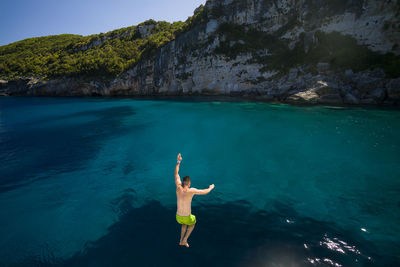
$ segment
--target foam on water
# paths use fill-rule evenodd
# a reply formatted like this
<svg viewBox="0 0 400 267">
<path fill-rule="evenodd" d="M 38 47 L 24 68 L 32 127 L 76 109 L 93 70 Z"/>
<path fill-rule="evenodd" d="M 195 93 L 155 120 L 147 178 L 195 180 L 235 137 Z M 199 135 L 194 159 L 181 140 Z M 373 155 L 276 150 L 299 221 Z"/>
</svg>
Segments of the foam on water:
<svg viewBox="0 0 400 267">
<path fill-rule="evenodd" d="M 50 264 L 72 266 L 148 265 L 173 266 L 178 262 L 201 266 L 266 266 L 311 265 L 356 266 L 397 264 L 400 259 L 400 179 L 400 114 L 399 110 L 354 108 L 306 107 L 263 103 L 208 101 L 182 101 L 85 98 L 11 98 L 0 98 L 0 265 L 21 265 Z M 182 153 L 181 175 L 191 175 L 193 186 L 201 188 L 215 182 L 216 188 L 210 195 L 195 197 L 193 210 L 198 222 L 191 238 L 191 248 L 185 251 L 177 246 L 179 226 L 175 221 L 176 201 L 173 174 L 177 152 Z"/>
</svg>

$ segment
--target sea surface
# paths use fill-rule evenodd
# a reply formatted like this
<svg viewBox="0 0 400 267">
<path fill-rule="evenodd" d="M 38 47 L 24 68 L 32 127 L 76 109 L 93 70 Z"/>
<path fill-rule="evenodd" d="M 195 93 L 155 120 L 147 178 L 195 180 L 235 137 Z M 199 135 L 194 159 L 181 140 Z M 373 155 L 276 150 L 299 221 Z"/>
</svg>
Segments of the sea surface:
<svg viewBox="0 0 400 267">
<path fill-rule="evenodd" d="M 355 107 L 299 106 L 241 101 L 222 101 L 217 99 L 145 100 L 121 98 L 53 98 L 2 97 L 0 103 L 0 266 L 400 266 L 400 111 L 395 109 Z M 216 188 L 209 195 L 194 197 L 192 211 L 198 222 L 189 240 L 190 248 L 179 247 L 180 225 L 175 221 L 176 205 L 174 171 L 177 153 L 182 153 L 181 176 L 190 175 L 193 188 L 205 188 L 214 183 Z"/>
</svg>

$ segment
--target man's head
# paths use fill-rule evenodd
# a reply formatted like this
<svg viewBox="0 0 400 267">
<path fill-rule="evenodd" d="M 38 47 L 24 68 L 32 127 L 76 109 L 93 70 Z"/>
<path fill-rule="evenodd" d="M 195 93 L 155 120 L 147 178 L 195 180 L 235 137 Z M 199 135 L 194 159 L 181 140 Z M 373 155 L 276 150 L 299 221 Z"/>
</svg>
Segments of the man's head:
<svg viewBox="0 0 400 267">
<path fill-rule="evenodd" d="M 182 186 L 185 187 L 185 186 L 190 187 L 191 180 L 189 176 L 185 176 L 184 178 L 183 176 Z"/>
</svg>

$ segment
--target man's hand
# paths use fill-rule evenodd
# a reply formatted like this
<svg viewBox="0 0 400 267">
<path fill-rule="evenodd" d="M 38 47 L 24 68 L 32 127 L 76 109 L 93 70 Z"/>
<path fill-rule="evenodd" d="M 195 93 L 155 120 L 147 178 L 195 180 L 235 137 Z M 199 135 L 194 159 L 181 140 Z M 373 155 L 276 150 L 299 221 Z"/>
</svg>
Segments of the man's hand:
<svg viewBox="0 0 400 267">
<path fill-rule="evenodd" d="M 181 153 L 179 153 L 177 157 L 178 162 L 179 161 L 182 161 Z"/>
<path fill-rule="evenodd" d="M 213 184 L 209 186 L 209 189 L 212 190 L 214 189 L 215 185 Z"/>
</svg>

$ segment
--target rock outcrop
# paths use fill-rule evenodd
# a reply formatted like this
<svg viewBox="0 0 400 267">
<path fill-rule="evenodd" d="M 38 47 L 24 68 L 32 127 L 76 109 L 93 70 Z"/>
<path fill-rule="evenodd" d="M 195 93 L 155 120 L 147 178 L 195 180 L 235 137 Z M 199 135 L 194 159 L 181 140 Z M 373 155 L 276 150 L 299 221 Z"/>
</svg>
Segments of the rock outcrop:
<svg viewBox="0 0 400 267">
<path fill-rule="evenodd" d="M 207 14 L 207 22 L 197 25 L 174 40 L 159 48 L 155 54 L 143 59 L 137 64 L 117 78 L 106 81 L 84 77 L 66 77 L 45 81 L 30 79 L 0 82 L 0 90 L 3 94 L 16 95 L 94 96 L 205 95 L 226 95 L 241 96 L 280 101 L 310 103 L 347 104 L 363 104 L 400 103 L 400 78 L 390 74 L 380 66 L 373 65 L 365 67 L 345 61 L 348 51 L 357 51 L 358 47 L 377 57 L 398 57 L 400 53 L 400 22 L 399 18 L 400 8 L 398 1 L 380 0 L 281 0 L 208 0 L 204 8 L 195 10 Z M 344 52 L 329 48 L 329 38 L 342 37 L 348 49 Z M 151 24 L 135 29 L 142 35 L 150 34 Z M 325 55 L 338 52 L 338 58 L 332 56 L 327 63 Z"/>
</svg>

